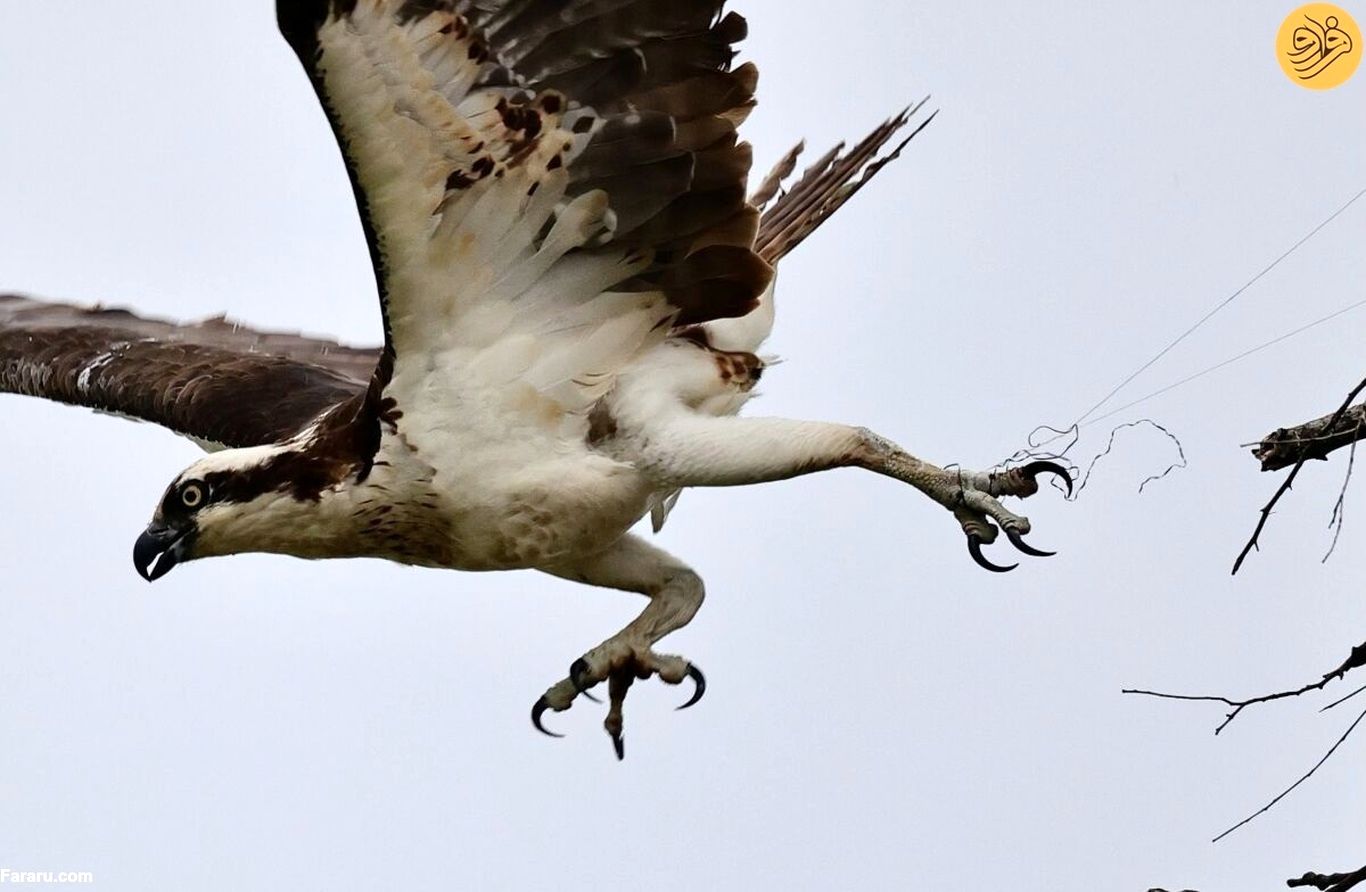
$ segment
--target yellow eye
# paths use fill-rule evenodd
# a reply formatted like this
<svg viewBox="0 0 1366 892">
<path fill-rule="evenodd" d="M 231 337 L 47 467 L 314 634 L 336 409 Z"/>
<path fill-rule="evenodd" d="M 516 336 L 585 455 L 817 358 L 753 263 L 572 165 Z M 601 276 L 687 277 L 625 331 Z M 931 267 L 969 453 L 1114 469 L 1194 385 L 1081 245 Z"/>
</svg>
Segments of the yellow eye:
<svg viewBox="0 0 1366 892">
<path fill-rule="evenodd" d="M 202 484 L 192 481 L 183 485 L 181 490 L 180 497 L 182 503 L 186 508 L 194 509 L 202 505 L 205 500 L 205 490 Z"/>
</svg>

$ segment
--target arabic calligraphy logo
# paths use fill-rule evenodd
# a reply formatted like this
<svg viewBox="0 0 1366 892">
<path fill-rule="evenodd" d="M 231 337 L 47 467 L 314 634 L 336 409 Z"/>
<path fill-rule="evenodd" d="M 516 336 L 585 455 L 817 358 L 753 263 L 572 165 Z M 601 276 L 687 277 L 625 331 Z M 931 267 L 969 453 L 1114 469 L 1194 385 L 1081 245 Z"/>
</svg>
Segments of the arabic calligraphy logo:
<svg viewBox="0 0 1366 892">
<path fill-rule="evenodd" d="M 1312 89 L 1328 89 L 1344 83 L 1356 71 L 1361 55 L 1361 33 L 1356 23 L 1348 13 L 1332 4 L 1312 3 L 1298 8 L 1282 23 L 1277 38 L 1277 56 L 1283 70 L 1295 82 Z"/>
</svg>

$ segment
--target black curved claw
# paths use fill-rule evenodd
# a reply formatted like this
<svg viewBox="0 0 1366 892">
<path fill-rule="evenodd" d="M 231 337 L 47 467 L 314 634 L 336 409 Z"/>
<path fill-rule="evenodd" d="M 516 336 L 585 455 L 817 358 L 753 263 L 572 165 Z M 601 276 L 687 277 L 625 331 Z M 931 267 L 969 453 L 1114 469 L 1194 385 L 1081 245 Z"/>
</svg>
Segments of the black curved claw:
<svg viewBox="0 0 1366 892">
<path fill-rule="evenodd" d="M 981 548 L 983 543 L 980 537 L 974 533 L 969 533 L 967 537 L 968 541 L 968 549 L 974 561 L 980 566 L 992 572 L 1001 573 L 1007 572 L 1016 568 L 1019 564 L 1014 564 L 1007 566 L 996 565 L 987 560 L 982 553 Z"/>
<path fill-rule="evenodd" d="M 545 711 L 549 708 L 549 703 L 544 695 L 536 701 L 531 711 L 531 719 L 535 728 L 542 733 L 555 738 L 561 738 L 565 735 L 548 730 L 542 723 L 542 717 Z"/>
<path fill-rule="evenodd" d="M 706 679 L 702 672 L 693 664 L 689 663 L 688 668 L 688 675 L 695 683 L 695 689 L 690 699 L 676 709 L 680 710 L 686 709 L 698 703 L 706 691 Z"/>
<path fill-rule="evenodd" d="M 1071 496 L 1073 492 L 1073 482 L 1068 470 L 1056 462 L 1048 461 L 1034 461 L 1020 468 L 1021 473 L 1033 480 L 1041 473 L 1050 473 L 1062 478 L 1065 482 L 1067 495 Z"/>
<path fill-rule="evenodd" d="M 612 737 L 614 750 L 619 761 L 624 760 L 624 738 L 622 734 L 613 732 Z"/>
<path fill-rule="evenodd" d="M 603 702 L 590 692 L 584 682 L 584 677 L 589 671 L 588 662 L 583 658 L 578 658 L 571 666 L 569 670 L 569 677 L 578 694 L 595 703 Z"/>
<path fill-rule="evenodd" d="M 1016 549 L 1027 555 L 1037 557 L 1043 557 L 1054 556 L 1057 552 L 1045 551 L 1035 548 L 1027 543 L 1018 531 L 1007 527 L 1005 532 L 1009 540 Z"/>
<path fill-rule="evenodd" d="M 584 677 L 589 673 L 589 666 L 585 658 L 581 657 L 573 662 L 569 669 L 569 677 L 576 691 L 581 694 L 586 692 L 586 686 L 584 683 Z"/>
</svg>

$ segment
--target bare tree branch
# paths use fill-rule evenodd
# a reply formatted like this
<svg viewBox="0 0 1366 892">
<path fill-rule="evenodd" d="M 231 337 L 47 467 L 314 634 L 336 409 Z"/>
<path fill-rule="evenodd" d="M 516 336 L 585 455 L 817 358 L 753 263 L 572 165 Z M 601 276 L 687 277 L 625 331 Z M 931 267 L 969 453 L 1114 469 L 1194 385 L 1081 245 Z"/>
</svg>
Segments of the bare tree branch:
<svg viewBox="0 0 1366 892">
<path fill-rule="evenodd" d="M 1122 693 L 1149 696 L 1164 699 L 1223 703 L 1233 708 L 1215 730 L 1217 736 L 1248 706 L 1302 695 L 1311 691 L 1320 690 L 1332 681 L 1340 679 L 1354 669 L 1366 666 L 1366 641 L 1352 648 L 1348 657 L 1339 666 L 1322 676 L 1319 680 L 1296 689 L 1240 700 L 1222 696 L 1170 694 L 1145 690 L 1125 689 Z M 1214 837 L 1213 842 L 1217 842 L 1268 811 L 1315 774 L 1334 754 L 1366 718 L 1364 710 L 1309 771 L 1277 795 L 1261 808 L 1241 821 Z M 1329 704 L 1324 710 L 1331 709 L 1363 690 L 1359 689 Z"/>
<path fill-rule="evenodd" d="M 1325 712 L 1341 704 L 1366 691 L 1366 684 L 1321 708 L 1319 712 Z"/>
<path fill-rule="evenodd" d="M 1287 887 L 1311 887 L 1322 892 L 1345 892 L 1366 881 L 1366 866 L 1353 872 L 1326 875 L 1315 873 L 1306 873 L 1300 878 L 1287 880 Z"/>
<path fill-rule="evenodd" d="M 1366 404 L 1351 407 L 1335 424 L 1331 414 L 1288 428 L 1281 428 L 1265 436 L 1251 452 L 1260 463 L 1262 471 L 1274 471 L 1293 465 L 1303 457 L 1312 460 L 1326 460 L 1329 453 L 1346 446 L 1366 436 Z"/>
<path fill-rule="evenodd" d="M 1295 478 L 1312 453 L 1301 444 L 1300 453 L 1289 473 L 1269 502 L 1261 511 L 1261 515 L 1252 535 L 1235 561 L 1231 572 L 1235 575 L 1250 552 L 1258 546 L 1258 539 L 1268 520 L 1274 507 L 1282 496 L 1292 487 Z M 1338 410 L 1329 417 L 1326 429 L 1334 430 L 1342 419 L 1357 396 L 1366 386 L 1366 379 L 1363 379 L 1348 395 Z"/>
<path fill-rule="evenodd" d="M 1345 503 L 1347 490 L 1352 476 L 1357 448 L 1357 442 L 1355 439 L 1350 446 L 1348 463 L 1342 484 L 1330 518 L 1329 526 L 1333 531 L 1333 537 L 1328 550 L 1322 558 L 1320 563 L 1326 563 L 1335 550 L 1345 521 Z"/>
<path fill-rule="evenodd" d="M 1330 682 L 1342 678 L 1353 669 L 1366 667 L 1366 641 L 1352 648 L 1347 659 L 1333 670 L 1325 674 L 1316 682 L 1307 684 L 1299 688 L 1241 700 L 1215 695 L 1183 695 L 1135 689 L 1124 689 L 1121 693 L 1140 695 L 1172 700 L 1218 702 L 1225 704 L 1233 708 L 1215 730 L 1217 736 L 1246 708 L 1253 705 L 1302 695 L 1309 692 L 1323 689 Z M 1348 699 L 1344 697 L 1324 709 L 1330 708 Z"/>
<path fill-rule="evenodd" d="M 1311 778 L 1328 760 L 1347 739 L 1366 716 L 1366 711 L 1363 711 L 1313 767 L 1300 778 L 1290 785 L 1261 808 L 1241 821 L 1221 833 L 1211 841 L 1216 843 L 1243 826 L 1268 811 L 1302 784 Z"/>
<path fill-rule="evenodd" d="M 1354 387 L 1334 413 L 1288 428 L 1281 428 L 1265 436 L 1252 450 L 1265 472 L 1291 467 L 1290 472 L 1265 507 L 1251 536 L 1234 563 L 1232 571 L 1235 575 L 1250 552 L 1258 547 L 1258 539 L 1279 499 L 1291 489 L 1300 469 L 1309 460 L 1324 460 L 1334 451 L 1350 445 L 1351 453 L 1341 490 L 1334 507 L 1330 527 L 1334 530 L 1333 541 L 1324 560 L 1334 552 L 1342 527 L 1346 490 L 1351 478 L 1357 442 L 1366 439 L 1366 403 L 1354 406 L 1353 402 L 1366 387 L 1365 379 Z M 1214 732 L 1219 735 L 1247 706 L 1301 695 L 1324 688 L 1331 681 L 1343 678 L 1347 672 L 1366 665 L 1366 642 L 1353 648 L 1343 663 L 1318 681 L 1293 690 L 1242 700 L 1219 696 L 1174 695 L 1142 690 L 1128 690 L 1124 692 L 1168 699 L 1220 702 L 1232 708 Z M 1351 873 L 1320 874 L 1312 872 L 1287 880 L 1287 887 L 1316 889 L 1322 892 L 1347 892 L 1366 882 L 1365 866 Z M 1366 717 L 1364 710 L 1310 770 L 1257 811 L 1214 838 L 1216 842 L 1269 810 L 1316 773 L 1351 735 Z M 1323 707 L 1320 711 L 1330 710 L 1366 691 L 1365 684 Z"/>
</svg>

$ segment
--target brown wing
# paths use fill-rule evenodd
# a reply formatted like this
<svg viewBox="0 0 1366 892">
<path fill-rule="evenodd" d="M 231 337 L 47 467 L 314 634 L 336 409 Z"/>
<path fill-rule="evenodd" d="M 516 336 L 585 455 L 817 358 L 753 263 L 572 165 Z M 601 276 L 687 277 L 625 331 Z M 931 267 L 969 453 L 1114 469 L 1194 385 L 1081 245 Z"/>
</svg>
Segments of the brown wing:
<svg viewBox="0 0 1366 892">
<path fill-rule="evenodd" d="M 604 194 L 609 212 L 593 213 L 571 253 L 641 251 L 651 262 L 603 285 L 617 291 L 664 291 L 684 324 L 746 313 L 773 275 L 751 249 L 759 218 L 744 196 L 751 153 L 735 133 L 752 106 L 756 72 L 751 64 L 732 70 L 732 45 L 746 34 L 739 15 L 722 16 L 719 0 L 277 0 L 277 22 L 308 72 L 344 152 L 376 270 L 388 342 L 398 360 L 437 323 L 435 305 L 451 302 L 408 286 L 416 280 L 475 280 L 500 274 L 480 248 L 442 243 L 443 225 L 521 248 L 518 220 L 534 223 L 543 237 L 574 198 Z M 536 190 L 555 190 L 556 217 L 542 224 Z M 526 251 L 546 247 L 538 237 Z M 568 182 L 555 182 L 563 165 Z"/>
<path fill-rule="evenodd" d="M 758 72 L 752 63 L 733 68 L 734 46 L 748 34 L 745 19 L 734 12 L 723 15 L 724 0 L 465 0 L 454 4 L 481 30 L 495 58 L 531 88 L 557 90 L 593 109 L 606 122 L 571 166 L 570 195 L 603 188 L 618 216 L 615 240 L 652 248 L 660 262 L 650 278 L 664 282 L 673 302 L 682 309 L 679 325 L 748 313 L 773 273 L 752 251 L 759 213 L 745 201 L 752 150 L 737 139 L 737 129 L 753 108 Z"/>
<path fill-rule="evenodd" d="M 329 341 L 292 334 L 254 331 L 220 317 L 184 325 L 140 317 L 119 309 L 87 308 L 37 301 L 13 295 L 0 295 L 0 391 L 40 397 L 155 422 L 181 434 L 235 448 L 277 442 L 298 432 L 323 411 L 364 392 L 380 351 L 344 347 Z"/>
</svg>

